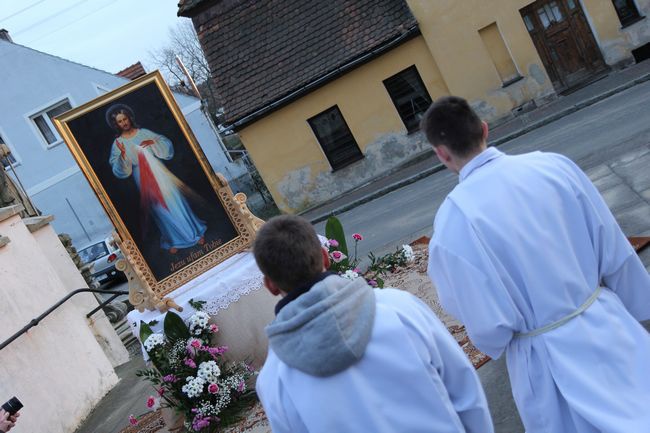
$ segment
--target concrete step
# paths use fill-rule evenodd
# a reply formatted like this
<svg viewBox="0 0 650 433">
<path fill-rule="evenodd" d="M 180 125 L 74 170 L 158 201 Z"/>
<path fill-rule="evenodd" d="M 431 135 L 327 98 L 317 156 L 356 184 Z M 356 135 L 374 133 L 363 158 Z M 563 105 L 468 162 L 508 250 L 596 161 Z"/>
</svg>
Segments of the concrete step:
<svg viewBox="0 0 650 433">
<path fill-rule="evenodd" d="M 130 325 L 126 318 L 125 318 L 113 324 L 115 330 L 122 342 L 129 352 L 134 348 L 133 345 L 139 348 L 140 344 L 138 339 L 132 333 Z"/>
</svg>

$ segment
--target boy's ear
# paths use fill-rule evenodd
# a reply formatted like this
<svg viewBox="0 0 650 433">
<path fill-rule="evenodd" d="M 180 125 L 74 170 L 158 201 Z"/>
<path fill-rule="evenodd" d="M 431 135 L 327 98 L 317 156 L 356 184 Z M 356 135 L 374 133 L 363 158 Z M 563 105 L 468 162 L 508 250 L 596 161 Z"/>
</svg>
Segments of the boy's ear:
<svg viewBox="0 0 650 433">
<path fill-rule="evenodd" d="M 330 267 L 331 263 L 329 253 L 328 251 L 324 246 L 321 250 L 323 260 L 323 264 L 324 270 L 328 270 Z"/>
<path fill-rule="evenodd" d="M 484 121 L 482 121 L 483 139 L 483 141 L 487 141 L 489 133 L 489 128 L 488 124 Z"/>
<path fill-rule="evenodd" d="M 446 164 L 450 163 L 452 158 L 450 153 L 448 149 L 445 145 L 440 145 L 438 146 L 434 146 L 434 151 L 439 160 L 444 164 Z"/>
<path fill-rule="evenodd" d="M 276 296 L 281 295 L 281 291 L 277 285 L 271 280 L 266 276 L 264 276 L 264 283 L 267 288 L 272 295 Z"/>
</svg>

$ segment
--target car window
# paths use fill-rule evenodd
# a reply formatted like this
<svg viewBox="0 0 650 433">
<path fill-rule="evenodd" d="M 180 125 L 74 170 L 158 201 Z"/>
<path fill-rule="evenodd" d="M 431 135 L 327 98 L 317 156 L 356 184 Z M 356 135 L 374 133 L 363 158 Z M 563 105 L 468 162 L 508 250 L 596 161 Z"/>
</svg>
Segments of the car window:
<svg viewBox="0 0 650 433">
<path fill-rule="evenodd" d="M 89 246 L 79 251 L 78 253 L 84 263 L 88 263 L 93 262 L 98 259 L 105 256 L 109 254 L 107 247 L 104 242 L 99 242 L 99 243 Z"/>
</svg>

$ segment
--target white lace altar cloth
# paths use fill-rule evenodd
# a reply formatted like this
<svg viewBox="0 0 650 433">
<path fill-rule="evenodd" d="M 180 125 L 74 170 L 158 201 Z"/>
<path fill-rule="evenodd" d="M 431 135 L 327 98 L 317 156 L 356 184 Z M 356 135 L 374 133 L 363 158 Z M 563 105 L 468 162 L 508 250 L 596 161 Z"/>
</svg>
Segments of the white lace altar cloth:
<svg viewBox="0 0 650 433">
<path fill-rule="evenodd" d="M 230 258 L 170 293 L 166 297 L 172 298 L 177 304 L 183 308 L 182 312 L 171 310 L 180 315 L 186 322 L 196 310 L 188 304 L 190 300 L 206 302 L 202 310 L 213 316 L 217 315 L 220 310 L 224 310 L 244 296 L 263 287 L 263 276 L 256 263 L 253 254 L 245 251 Z M 158 323 L 151 327 L 156 332 L 162 332 L 163 322 L 165 314 L 156 310 L 140 312 L 135 309 L 126 315 L 132 332 L 139 339 L 140 321 L 147 323 L 156 320 Z"/>
</svg>

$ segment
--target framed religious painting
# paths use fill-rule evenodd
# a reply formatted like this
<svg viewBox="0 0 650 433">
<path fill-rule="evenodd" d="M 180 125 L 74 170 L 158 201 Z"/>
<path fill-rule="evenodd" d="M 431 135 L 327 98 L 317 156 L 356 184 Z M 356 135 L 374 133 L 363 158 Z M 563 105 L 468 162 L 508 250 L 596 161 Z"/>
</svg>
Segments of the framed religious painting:
<svg viewBox="0 0 650 433">
<path fill-rule="evenodd" d="M 122 241 L 122 250 L 127 259 L 139 272 L 150 288 L 158 295 L 165 295 L 234 254 L 242 251 L 251 245 L 254 235 L 225 180 L 214 173 L 161 74 L 157 70 L 55 118 L 54 123 L 106 211 Z"/>
</svg>

